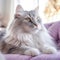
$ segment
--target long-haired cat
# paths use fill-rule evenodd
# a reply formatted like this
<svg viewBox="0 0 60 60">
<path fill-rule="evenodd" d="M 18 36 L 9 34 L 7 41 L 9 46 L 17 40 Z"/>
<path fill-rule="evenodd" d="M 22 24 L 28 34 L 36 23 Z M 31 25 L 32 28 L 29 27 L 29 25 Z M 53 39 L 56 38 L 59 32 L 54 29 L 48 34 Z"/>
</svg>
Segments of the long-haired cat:
<svg viewBox="0 0 60 60">
<path fill-rule="evenodd" d="M 19 5 L 18 4 L 16 11 L 16 13 L 14 19 L 11 23 L 9 27 L 8 25 L 9 28 L 7 32 L 6 40 L 4 41 L 8 44 L 12 44 L 11 45 L 16 47 L 16 52 L 15 49 L 12 48 L 8 51 L 14 51 L 10 53 L 18 53 L 22 54 L 31 55 L 33 56 L 38 55 L 42 53 L 50 54 L 51 53 L 56 53 L 57 51 L 57 50 L 53 41 L 51 40 L 53 40 L 51 36 L 50 36 L 48 32 L 42 23 L 37 11 L 39 10 L 37 8 L 33 10 L 29 11 L 24 11 L 22 7 Z"/>
</svg>

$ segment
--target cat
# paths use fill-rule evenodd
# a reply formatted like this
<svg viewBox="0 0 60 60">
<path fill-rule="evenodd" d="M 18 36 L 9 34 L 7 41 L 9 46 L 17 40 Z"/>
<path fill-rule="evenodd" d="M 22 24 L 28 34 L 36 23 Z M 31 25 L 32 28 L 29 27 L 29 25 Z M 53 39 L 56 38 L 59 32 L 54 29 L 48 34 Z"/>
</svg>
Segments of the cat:
<svg viewBox="0 0 60 60">
<path fill-rule="evenodd" d="M 5 39 L 4 41 L 6 44 L 4 46 L 6 45 L 5 49 L 6 47 L 5 51 L 9 51 L 6 53 L 16 53 L 28 55 L 34 56 L 42 54 L 50 54 L 57 53 L 57 50 L 54 42 L 52 37 L 50 36 L 48 31 L 47 30 L 44 26 L 42 22 L 40 17 L 39 16 L 38 12 L 38 8 L 33 9 L 35 10 L 28 11 L 24 11 L 21 5 L 18 5 L 16 9 L 16 12 L 14 18 L 10 24 L 9 26 L 8 24 L 8 29 L 5 31 L 7 32 L 4 38 Z"/>
</svg>

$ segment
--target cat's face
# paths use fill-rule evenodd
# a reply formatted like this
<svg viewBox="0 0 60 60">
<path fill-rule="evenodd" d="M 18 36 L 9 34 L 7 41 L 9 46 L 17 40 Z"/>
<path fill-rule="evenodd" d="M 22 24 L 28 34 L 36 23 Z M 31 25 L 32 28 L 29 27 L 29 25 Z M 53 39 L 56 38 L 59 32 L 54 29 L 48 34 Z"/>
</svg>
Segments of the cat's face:
<svg viewBox="0 0 60 60">
<path fill-rule="evenodd" d="M 22 30 L 23 32 L 32 33 L 39 31 L 41 28 L 41 21 L 36 10 L 26 11 L 24 11 L 21 7 L 17 7 L 21 9 L 17 9 L 16 16 L 15 14 L 15 18 L 16 22 L 15 20 L 15 26 Z"/>
</svg>

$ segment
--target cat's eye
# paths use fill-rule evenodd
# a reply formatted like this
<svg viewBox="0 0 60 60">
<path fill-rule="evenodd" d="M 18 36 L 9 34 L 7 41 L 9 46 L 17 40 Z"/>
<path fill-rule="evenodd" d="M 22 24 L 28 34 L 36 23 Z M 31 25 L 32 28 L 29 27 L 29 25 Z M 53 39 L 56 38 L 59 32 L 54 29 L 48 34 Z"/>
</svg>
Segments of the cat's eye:
<svg viewBox="0 0 60 60">
<path fill-rule="evenodd" d="M 39 17 L 37 17 L 37 21 L 40 23 L 41 22 Z"/>
<path fill-rule="evenodd" d="M 37 21 L 40 22 L 39 18 Z"/>
<path fill-rule="evenodd" d="M 25 21 L 30 22 L 32 20 L 29 18 L 25 18 Z"/>
</svg>

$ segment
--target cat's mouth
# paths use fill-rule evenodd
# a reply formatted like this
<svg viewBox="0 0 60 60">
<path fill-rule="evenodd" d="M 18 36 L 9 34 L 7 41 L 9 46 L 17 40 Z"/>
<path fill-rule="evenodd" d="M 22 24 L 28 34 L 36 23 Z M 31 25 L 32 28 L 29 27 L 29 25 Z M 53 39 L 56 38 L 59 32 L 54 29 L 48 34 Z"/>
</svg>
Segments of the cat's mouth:
<svg viewBox="0 0 60 60">
<path fill-rule="evenodd" d="M 30 32 L 30 33 L 34 34 L 38 32 L 40 30 L 37 29 L 35 29 Z"/>
<path fill-rule="evenodd" d="M 29 32 L 35 34 L 36 33 L 40 30 L 38 28 L 34 28 Z"/>
<path fill-rule="evenodd" d="M 41 25 L 39 24 L 40 25 L 35 25 L 34 27 L 35 31 L 36 29 L 41 30 Z"/>
<path fill-rule="evenodd" d="M 32 30 L 32 33 L 36 33 L 40 30 L 42 29 L 40 25 L 35 26 Z"/>
</svg>

